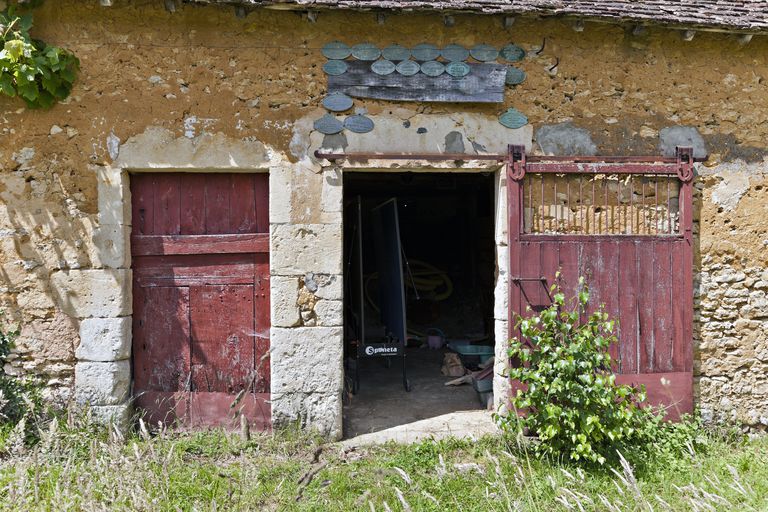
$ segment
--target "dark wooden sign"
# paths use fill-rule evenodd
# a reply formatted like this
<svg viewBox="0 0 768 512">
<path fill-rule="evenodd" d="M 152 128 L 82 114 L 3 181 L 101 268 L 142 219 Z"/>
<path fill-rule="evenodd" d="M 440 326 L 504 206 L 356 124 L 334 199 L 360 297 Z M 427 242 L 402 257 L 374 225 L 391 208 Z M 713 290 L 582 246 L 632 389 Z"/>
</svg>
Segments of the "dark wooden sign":
<svg viewBox="0 0 768 512">
<path fill-rule="evenodd" d="M 505 82 L 507 66 L 495 63 L 467 64 L 471 71 L 464 77 L 453 77 L 446 73 L 433 77 L 420 72 L 410 76 L 405 76 L 399 73 L 381 76 L 371 71 L 370 64 L 366 62 L 349 61 L 347 72 L 340 75 L 328 75 L 328 93 L 341 92 L 353 97 L 379 99 L 397 101 L 453 102 L 498 103 L 504 102 Z"/>
</svg>

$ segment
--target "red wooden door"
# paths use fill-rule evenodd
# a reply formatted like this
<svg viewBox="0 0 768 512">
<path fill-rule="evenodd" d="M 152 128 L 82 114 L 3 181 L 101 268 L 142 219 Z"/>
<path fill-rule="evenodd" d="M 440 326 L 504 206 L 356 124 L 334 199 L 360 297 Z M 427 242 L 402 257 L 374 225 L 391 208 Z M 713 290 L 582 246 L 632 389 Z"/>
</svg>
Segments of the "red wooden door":
<svg viewBox="0 0 768 512">
<path fill-rule="evenodd" d="M 185 426 L 238 426 L 241 413 L 257 428 L 270 427 L 269 385 L 269 271 L 268 174 L 210 174 L 155 173 L 131 175 L 133 230 L 131 240 L 133 263 L 133 374 L 136 405 L 145 411 L 150 421 L 177 422 Z"/>
<path fill-rule="evenodd" d="M 583 277 L 591 293 L 587 313 L 602 305 L 610 316 L 617 319 L 618 344 L 610 349 L 617 362 L 617 382 L 646 385 L 649 403 L 666 406 L 670 419 L 692 411 L 692 332 L 693 310 L 692 272 L 692 158 L 689 150 L 679 150 L 677 158 L 614 158 L 610 159 L 526 157 L 521 147 L 511 149 L 508 171 L 510 268 L 510 326 L 515 317 L 550 305 L 549 288 L 556 280 L 567 297 L 573 297 L 579 289 L 579 278 Z"/>
</svg>

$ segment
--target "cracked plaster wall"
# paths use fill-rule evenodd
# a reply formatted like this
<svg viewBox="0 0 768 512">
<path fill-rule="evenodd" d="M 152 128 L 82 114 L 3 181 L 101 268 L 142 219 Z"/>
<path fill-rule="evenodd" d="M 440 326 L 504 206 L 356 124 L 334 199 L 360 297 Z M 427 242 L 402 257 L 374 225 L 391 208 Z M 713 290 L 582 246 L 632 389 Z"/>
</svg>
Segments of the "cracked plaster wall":
<svg viewBox="0 0 768 512">
<path fill-rule="evenodd" d="M 579 34 L 559 20 L 519 19 L 510 33 L 496 17 L 459 15 L 454 27 L 445 27 L 440 16 L 414 13 L 388 16 L 383 26 L 370 13 L 330 12 L 307 24 L 292 13 L 258 10 L 239 20 L 229 9 L 185 6 L 171 15 L 159 3 L 137 6 L 124 2 L 106 10 L 94 2 L 63 0 L 37 8 L 34 35 L 74 50 L 82 62 L 82 71 L 70 98 L 48 111 L 29 111 L 17 100 L 0 97 L 0 307 L 3 327 L 22 329 L 7 371 L 42 378 L 48 396 L 62 404 L 72 400 L 77 360 L 107 364 L 105 374 L 118 375 L 127 349 L 116 342 L 130 313 L 127 190 L 117 159 L 128 165 L 131 144 L 153 133 L 163 144 L 144 147 L 160 167 L 233 169 L 258 165 L 270 169 L 272 244 L 288 241 L 332 248 L 327 258 L 310 254 L 275 260 L 273 290 L 283 286 L 298 297 L 296 308 L 279 308 L 286 330 L 339 337 L 340 249 L 339 212 L 341 168 L 319 167 L 307 151 L 309 147 L 438 151 L 444 148 L 484 151 L 507 137 L 476 139 L 472 115 L 494 117 L 512 105 L 528 115 L 532 128 L 567 123 L 586 132 L 600 154 L 649 154 L 664 150 L 660 137 L 669 127 L 687 127 L 700 136 L 710 156 L 696 184 L 696 362 L 698 403 L 709 416 L 732 418 L 759 428 L 768 403 L 765 361 L 767 309 L 762 302 L 762 271 L 768 264 L 765 146 L 768 126 L 762 122 L 768 103 L 764 87 L 768 41 L 758 37 L 743 47 L 728 35 L 701 33 L 691 42 L 680 42 L 678 32 L 655 27 L 638 36 L 620 26 L 587 23 Z M 503 45 L 512 40 L 529 52 L 521 65 L 529 78 L 508 94 L 504 105 L 405 104 L 356 99 L 355 108 L 366 108 L 378 125 L 372 134 L 356 138 L 347 134 L 325 138 L 310 131 L 326 89 L 318 48 L 330 40 L 412 45 L 426 38 L 429 42 Z M 336 408 L 336 382 L 326 383 L 333 392 L 322 396 L 295 389 L 284 392 L 285 411 L 310 411 L 309 422 Z M 188 160 L 170 160 L 166 147 L 188 152 Z M 208 164 L 195 155 L 193 146 L 210 146 Z M 456 127 L 428 124 L 440 115 L 452 117 Z M 115 377 L 107 387 L 120 396 L 122 381 Z M 382 166 L 425 165 L 418 162 L 378 162 Z M 240 148 L 229 153 L 219 150 L 232 142 Z M 722 274 L 744 275 L 744 280 L 723 279 Z M 100 340 L 95 346 L 83 346 L 83 338 Z M 81 380 L 94 374 L 83 365 Z"/>
</svg>

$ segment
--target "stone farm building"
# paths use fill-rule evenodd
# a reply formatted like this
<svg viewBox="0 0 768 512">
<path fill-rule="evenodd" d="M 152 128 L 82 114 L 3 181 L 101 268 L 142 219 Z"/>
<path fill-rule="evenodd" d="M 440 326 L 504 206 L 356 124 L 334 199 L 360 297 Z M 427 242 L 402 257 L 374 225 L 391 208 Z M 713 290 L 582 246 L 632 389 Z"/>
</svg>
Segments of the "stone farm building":
<svg viewBox="0 0 768 512">
<path fill-rule="evenodd" d="M 47 398 L 59 404 L 87 404 L 99 419 L 125 421 L 138 406 L 156 419 L 176 419 L 193 424 L 228 424 L 236 408 L 259 428 L 299 421 L 336 439 L 348 428 L 361 430 L 481 406 L 473 389 L 443 387 L 442 351 L 402 347 L 404 314 L 411 337 L 477 341 L 496 355 L 491 388 L 496 407 L 504 404 L 510 388 L 503 374 L 511 315 L 546 306 L 551 283 L 573 293 L 581 275 L 592 288 L 592 306 L 602 302 L 619 319 L 618 372 L 624 381 L 647 384 L 652 401 L 669 405 L 672 415 L 698 407 L 706 421 L 729 420 L 763 431 L 768 424 L 768 44 L 768 3 L 760 1 L 328 0 L 49 0 L 34 9 L 33 36 L 73 51 L 82 65 L 71 96 L 48 109 L 27 109 L 19 99 L 0 96 L 0 308 L 4 330 L 20 329 L 5 372 L 41 378 Z M 403 390 L 402 355 L 412 390 Z"/>
</svg>

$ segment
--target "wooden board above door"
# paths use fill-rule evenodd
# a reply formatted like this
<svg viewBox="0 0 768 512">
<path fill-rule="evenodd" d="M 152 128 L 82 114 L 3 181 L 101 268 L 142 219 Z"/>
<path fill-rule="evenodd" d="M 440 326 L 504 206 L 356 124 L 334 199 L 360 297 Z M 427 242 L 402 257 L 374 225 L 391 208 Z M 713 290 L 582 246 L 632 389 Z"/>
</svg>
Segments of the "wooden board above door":
<svg viewBox="0 0 768 512">
<path fill-rule="evenodd" d="M 469 63 L 470 72 L 464 77 L 455 77 L 445 73 L 438 76 L 429 76 L 420 72 L 408 77 L 399 73 L 380 75 L 371 70 L 371 63 L 362 61 L 346 61 L 348 68 L 344 74 L 328 76 L 328 93 L 341 92 L 353 97 L 397 101 L 449 102 L 500 103 L 504 102 L 505 82 L 507 65 L 494 63 Z"/>
</svg>

